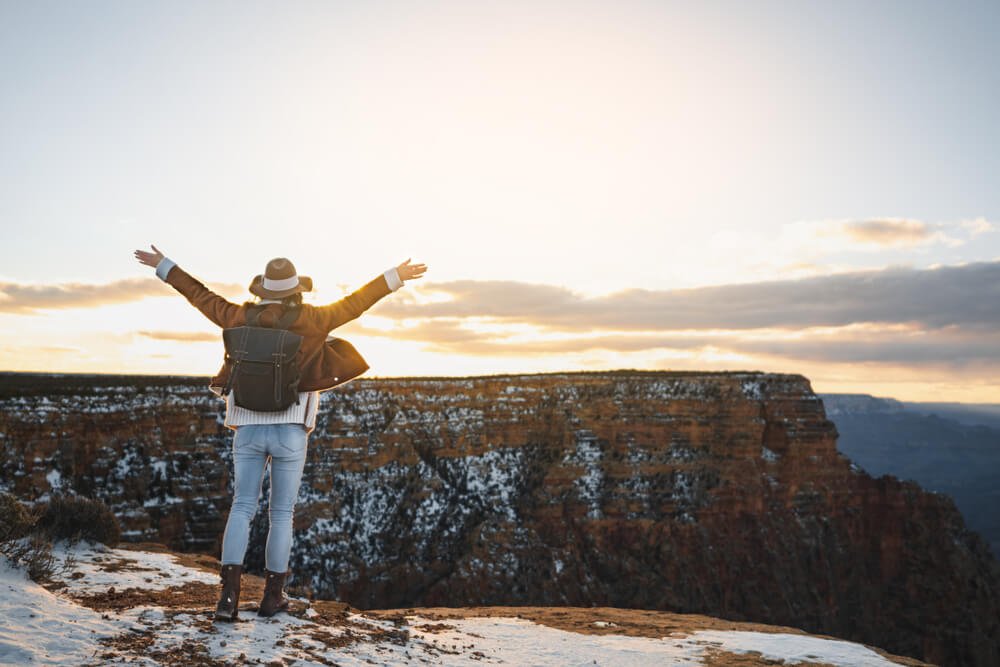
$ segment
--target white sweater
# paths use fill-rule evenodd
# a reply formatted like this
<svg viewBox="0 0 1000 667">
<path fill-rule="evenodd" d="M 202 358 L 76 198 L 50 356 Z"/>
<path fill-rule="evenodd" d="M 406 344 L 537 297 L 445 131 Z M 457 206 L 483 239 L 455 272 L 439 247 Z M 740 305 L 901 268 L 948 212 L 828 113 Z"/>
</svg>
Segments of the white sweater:
<svg viewBox="0 0 1000 667">
<path fill-rule="evenodd" d="M 254 424 L 295 423 L 305 424 L 308 433 L 315 429 L 315 423 L 319 401 L 319 391 L 313 391 L 309 392 L 299 392 L 299 401 L 297 405 L 293 404 L 283 411 L 265 412 L 256 411 L 240 407 L 234 403 L 234 392 L 230 392 L 226 397 L 227 410 L 224 425 L 234 429 L 239 426 Z"/>
</svg>

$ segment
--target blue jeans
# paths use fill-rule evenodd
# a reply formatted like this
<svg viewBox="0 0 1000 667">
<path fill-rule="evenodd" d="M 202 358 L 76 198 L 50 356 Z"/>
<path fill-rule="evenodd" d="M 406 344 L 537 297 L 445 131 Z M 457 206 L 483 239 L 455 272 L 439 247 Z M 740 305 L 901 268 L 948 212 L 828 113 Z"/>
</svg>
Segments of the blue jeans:
<svg viewBox="0 0 1000 667">
<path fill-rule="evenodd" d="M 305 463 L 308 434 L 303 424 L 284 423 L 280 424 L 255 424 L 238 426 L 233 441 L 234 477 L 234 496 L 223 539 L 221 564 L 243 564 L 248 543 L 250 523 L 257 510 L 267 459 L 271 459 L 271 472 L 269 506 L 269 525 L 265 553 L 265 567 L 272 572 L 286 572 L 291 548 L 293 512 Z"/>
</svg>

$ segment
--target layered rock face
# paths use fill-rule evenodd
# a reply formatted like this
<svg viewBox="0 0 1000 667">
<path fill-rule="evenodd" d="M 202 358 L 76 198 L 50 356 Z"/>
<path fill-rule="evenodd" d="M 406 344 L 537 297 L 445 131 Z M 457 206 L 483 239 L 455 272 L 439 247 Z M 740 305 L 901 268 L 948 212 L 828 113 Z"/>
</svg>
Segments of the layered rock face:
<svg viewBox="0 0 1000 667">
<path fill-rule="evenodd" d="M 981 539 L 966 529 L 951 500 L 887 476 L 873 480 L 836 451 L 837 432 L 805 378 L 793 374 L 624 372 L 359 380 L 324 395 L 297 506 L 291 567 L 295 583 L 361 607 L 504 605 L 590 605 L 660 609 L 787 625 L 861 641 L 940 664 L 1000 664 L 1000 568 Z M 0 484 L 25 499 L 40 498 L 53 487 L 102 498 L 115 508 L 129 537 L 218 554 L 230 498 L 231 432 L 222 426 L 221 402 L 207 391 L 204 379 L 50 379 L 50 387 L 7 375 L 0 403 L 4 453 Z M 262 516 L 247 562 L 258 566 L 265 523 Z"/>
</svg>

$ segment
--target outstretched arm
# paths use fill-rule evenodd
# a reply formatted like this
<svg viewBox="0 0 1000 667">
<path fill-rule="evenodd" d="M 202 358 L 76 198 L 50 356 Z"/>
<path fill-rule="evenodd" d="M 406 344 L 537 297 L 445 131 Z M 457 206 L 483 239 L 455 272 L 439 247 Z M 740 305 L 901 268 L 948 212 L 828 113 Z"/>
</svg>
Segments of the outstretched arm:
<svg viewBox="0 0 1000 667">
<path fill-rule="evenodd" d="M 236 315 L 240 311 L 240 306 L 232 303 L 210 290 L 197 280 L 184 271 L 151 244 L 152 252 L 136 250 L 135 257 L 142 264 L 155 267 L 157 276 L 172 286 L 216 325 L 223 328 L 239 325 Z"/>
<path fill-rule="evenodd" d="M 324 328 L 329 331 L 356 318 L 382 298 L 402 287 L 404 281 L 421 278 L 426 269 L 426 265 L 422 264 L 411 265 L 409 257 L 405 262 L 391 268 L 351 294 L 331 304 L 317 308 L 321 316 Z"/>
</svg>

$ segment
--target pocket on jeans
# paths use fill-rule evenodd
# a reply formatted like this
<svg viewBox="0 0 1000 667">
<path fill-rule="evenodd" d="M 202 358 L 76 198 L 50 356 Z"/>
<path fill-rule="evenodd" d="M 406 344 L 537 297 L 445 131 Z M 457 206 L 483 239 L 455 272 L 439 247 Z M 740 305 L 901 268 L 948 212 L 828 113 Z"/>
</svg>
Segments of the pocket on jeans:
<svg viewBox="0 0 1000 667">
<path fill-rule="evenodd" d="M 304 425 L 300 424 L 289 424 L 284 425 L 280 434 L 278 445 L 281 450 L 290 455 L 300 454 L 305 449 L 307 436 Z"/>
<path fill-rule="evenodd" d="M 240 450 L 244 449 L 249 445 L 254 433 L 253 425 L 241 425 L 237 427 L 233 437 L 233 446 L 234 450 Z"/>
</svg>

